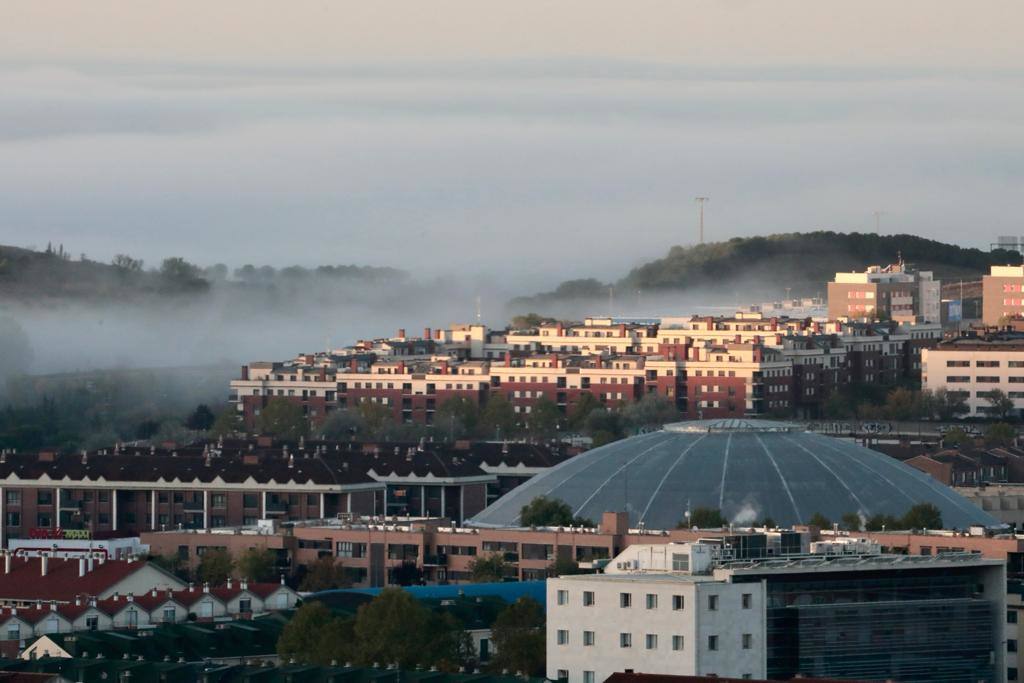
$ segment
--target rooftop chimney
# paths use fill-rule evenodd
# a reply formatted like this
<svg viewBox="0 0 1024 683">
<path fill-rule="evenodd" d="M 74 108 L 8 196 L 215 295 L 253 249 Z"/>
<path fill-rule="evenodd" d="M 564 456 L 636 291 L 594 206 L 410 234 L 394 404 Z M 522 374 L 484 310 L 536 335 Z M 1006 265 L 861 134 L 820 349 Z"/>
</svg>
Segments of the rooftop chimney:
<svg viewBox="0 0 1024 683">
<path fill-rule="evenodd" d="M 41 576 L 45 577 L 48 572 L 48 553 L 44 552 L 41 555 Z"/>
<path fill-rule="evenodd" d="M 228 590 L 232 590 L 232 579 L 229 575 L 226 580 L 226 586 Z"/>
<path fill-rule="evenodd" d="M 83 577 L 86 572 L 86 561 L 84 557 L 79 558 L 78 565 L 79 577 Z"/>
<path fill-rule="evenodd" d="M 11 569 L 11 563 L 12 557 L 11 553 L 8 551 L 4 553 L 5 574 L 9 574 Z"/>
</svg>

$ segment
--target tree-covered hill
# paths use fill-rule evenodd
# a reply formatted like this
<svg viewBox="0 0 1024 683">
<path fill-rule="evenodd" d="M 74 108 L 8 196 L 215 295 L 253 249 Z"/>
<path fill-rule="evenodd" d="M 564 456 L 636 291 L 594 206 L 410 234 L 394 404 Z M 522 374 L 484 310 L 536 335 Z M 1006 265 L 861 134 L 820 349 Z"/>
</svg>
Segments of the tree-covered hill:
<svg viewBox="0 0 1024 683">
<path fill-rule="evenodd" d="M 562 284 L 554 291 L 514 300 L 509 306 L 515 310 L 544 310 L 546 306 L 573 300 L 607 298 L 609 286 L 620 292 L 652 291 L 727 290 L 730 297 L 734 283 L 743 283 L 745 291 L 760 286 L 763 292 L 746 297 L 753 301 L 777 298 L 782 288 L 791 288 L 793 296 L 806 296 L 824 293 L 825 284 L 838 272 L 862 270 L 867 266 L 894 263 L 901 254 L 908 265 L 920 270 L 932 270 L 939 279 L 971 279 L 986 273 L 991 264 L 1020 263 L 1020 255 L 1015 252 L 971 249 L 910 235 L 884 235 L 821 231 L 808 233 L 787 233 L 760 237 L 736 238 L 727 241 L 686 247 L 673 246 L 666 256 L 637 267 L 616 283 L 603 283 L 597 280 L 575 280 Z"/>
</svg>

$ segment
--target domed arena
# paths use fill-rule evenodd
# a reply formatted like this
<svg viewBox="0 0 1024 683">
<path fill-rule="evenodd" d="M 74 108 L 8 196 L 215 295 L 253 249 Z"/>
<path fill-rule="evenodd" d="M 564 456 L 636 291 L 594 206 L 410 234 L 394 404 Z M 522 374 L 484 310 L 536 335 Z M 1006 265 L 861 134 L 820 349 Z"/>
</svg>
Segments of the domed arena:
<svg viewBox="0 0 1024 683">
<path fill-rule="evenodd" d="M 719 508 L 725 518 L 738 525 L 751 525 L 769 518 L 782 527 L 807 522 L 817 512 L 834 521 L 851 512 L 867 518 L 880 513 L 900 517 L 916 503 L 931 503 L 940 509 L 944 527 L 964 529 L 971 525 L 1000 526 L 1000 522 L 952 490 L 927 475 L 885 455 L 850 442 L 808 432 L 790 423 L 761 420 L 732 419 L 685 422 L 666 425 L 662 430 L 621 440 L 586 452 L 543 473 L 502 497 L 467 523 L 478 526 L 518 526 L 521 508 L 539 495 L 559 499 L 570 505 L 577 516 L 597 521 L 604 511 L 628 511 L 631 525 L 655 529 L 676 528 L 689 508 Z"/>
</svg>

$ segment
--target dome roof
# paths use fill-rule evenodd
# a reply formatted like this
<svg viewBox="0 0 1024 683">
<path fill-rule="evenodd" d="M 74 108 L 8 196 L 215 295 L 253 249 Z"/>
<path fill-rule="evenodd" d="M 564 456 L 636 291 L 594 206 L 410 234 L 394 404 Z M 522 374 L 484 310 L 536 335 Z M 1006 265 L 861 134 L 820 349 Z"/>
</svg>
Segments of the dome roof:
<svg viewBox="0 0 1024 683">
<path fill-rule="evenodd" d="M 469 523 L 482 526 L 517 526 L 521 507 L 542 495 L 563 500 L 573 508 L 574 514 L 597 521 L 603 512 L 628 510 L 632 526 L 642 522 L 647 528 L 674 528 L 689 508 L 706 507 L 720 509 L 726 518 L 738 524 L 748 524 L 770 518 L 782 526 L 805 523 L 817 512 L 836 522 L 846 513 L 902 515 L 913 505 L 926 502 L 939 507 L 946 528 L 966 528 L 973 524 L 999 526 L 998 520 L 929 476 L 883 454 L 846 441 L 802 431 L 794 424 L 761 420 L 732 419 L 685 422 L 667 425 L 663 430 L 628 438 L 591 450 L 562 463 L 519 486 L 474 517 Z"/>
</svg>

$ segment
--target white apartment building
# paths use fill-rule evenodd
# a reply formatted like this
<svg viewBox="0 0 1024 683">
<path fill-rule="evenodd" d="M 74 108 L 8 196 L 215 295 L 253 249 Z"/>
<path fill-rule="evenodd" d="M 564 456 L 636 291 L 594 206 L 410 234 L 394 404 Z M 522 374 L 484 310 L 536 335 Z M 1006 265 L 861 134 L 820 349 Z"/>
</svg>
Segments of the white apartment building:
<svg viewBox="0 0 1024 683">
<path fill-rule="evenodd" d="M 712 547 L 700 544 L 667 544 L 655 546 L 631 546 L 614 559 L 604 574 L 567 576 L 548 580 L 547 677 L 553 680 L 561 679 L 571 683 L 600 683 L 613 673 L 628 670 L 640 673 L 702 675 L 764 679 L 766 670 L 764 586 L 760 583 L 734 584 L 710 575 Z"/>
<path fill-rule="evenodd" d="M 1017 411 L 1024 409 L 1024 335 L 1009 333 L 997 333 L 982 337 L 963 337 L 941 343 L 933 349 L 922 349 L 922 388 L 934 390 L 942 388 L 962 393 L 967 403 L 970 416 L 988 416 L 991 411 L 991 404 L 987 397 L 993 390 L 1000 390 L 1013 400 Z"/>
</svg>

